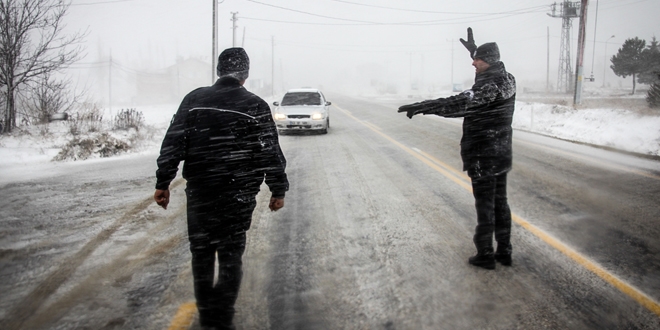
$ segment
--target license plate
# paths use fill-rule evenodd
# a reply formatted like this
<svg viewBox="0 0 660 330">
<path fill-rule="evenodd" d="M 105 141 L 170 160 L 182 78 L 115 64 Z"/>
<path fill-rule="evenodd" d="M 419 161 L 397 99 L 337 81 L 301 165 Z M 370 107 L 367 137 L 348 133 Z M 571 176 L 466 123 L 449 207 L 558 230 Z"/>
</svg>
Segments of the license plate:
<svg viewBox="0 0 660 330">
<path fill-rule="evenodd" d="M 299 121 L 290 121 L 290 125 L 303 125 L 303 122 Z"/>
</svg>

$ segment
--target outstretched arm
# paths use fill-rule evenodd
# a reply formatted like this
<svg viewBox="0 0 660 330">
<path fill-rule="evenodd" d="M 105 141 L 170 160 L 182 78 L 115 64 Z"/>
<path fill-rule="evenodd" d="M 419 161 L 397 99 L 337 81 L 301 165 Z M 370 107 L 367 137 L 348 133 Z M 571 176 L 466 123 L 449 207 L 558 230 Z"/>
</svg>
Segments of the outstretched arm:
<svg viewBox="0 0 660 330">
<path fill-rule="evenodd" d="M 445 103 L 445 99 L 441 98 L 433 100 L 427 100 L 399 107 L 398 112 L 406 112 L 407 117 L 411 119 L 414 115 L 421 114 L 433 114 L 439 111 L 444 107 Z"/>
</svg>

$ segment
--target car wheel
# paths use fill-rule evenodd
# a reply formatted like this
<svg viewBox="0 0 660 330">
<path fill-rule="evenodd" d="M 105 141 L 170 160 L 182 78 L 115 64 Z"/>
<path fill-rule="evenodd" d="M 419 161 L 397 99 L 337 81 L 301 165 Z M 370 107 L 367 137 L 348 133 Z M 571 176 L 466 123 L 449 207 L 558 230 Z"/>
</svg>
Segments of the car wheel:
<svg viewBox="0 0 660 330">
<path fill-rule="evenodd" d="M 325 128 L 321 130 L 321 134 L 326 134 L 328 133 L 328 129 L 330 128 L 329 124 L 329 120 L 328 118 L 326 122 L 326 126 Z"/>
</svg>

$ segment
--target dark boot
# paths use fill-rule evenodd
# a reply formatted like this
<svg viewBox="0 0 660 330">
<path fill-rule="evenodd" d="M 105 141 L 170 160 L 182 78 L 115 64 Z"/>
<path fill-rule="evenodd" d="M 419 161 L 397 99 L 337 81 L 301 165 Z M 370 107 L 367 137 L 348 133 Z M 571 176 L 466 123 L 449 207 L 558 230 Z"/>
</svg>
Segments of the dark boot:
<svg viewBox="0 0 660 330">
<path fill-rule="evenodd" d="M 494 259 L 498 262 L 499 262 L 504 266 L 511 266 L 512 264 L 512 248 L 510 244 L 507 246 L 503 247 L 499 244 L 497 250 L 494 255 Z"/>
<path fill-rule="evenodd" d="M 492 248 L 484 248 L 478 252 L 475 256 L 469 258 L 469 264 L 487 269 L 495 269 L 496 264 L 495 261 L 493 250 Z"/>
</svg>

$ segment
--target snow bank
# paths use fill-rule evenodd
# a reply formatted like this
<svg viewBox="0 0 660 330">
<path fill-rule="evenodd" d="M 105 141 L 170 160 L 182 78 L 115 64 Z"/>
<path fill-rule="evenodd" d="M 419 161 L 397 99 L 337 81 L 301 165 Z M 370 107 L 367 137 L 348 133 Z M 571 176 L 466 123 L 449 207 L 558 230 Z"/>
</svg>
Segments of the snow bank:
<svg viewBox="0 0 660 330">
<path fill-rule="evenodd" d="M 587 143 L 637 153 L 656 156 L 660 156 L 660 116 L 647 116 L 623 109 L 576 109 L 566 106 L 537 103 L 517 102 L 513 122 L 514 129 L 519 129 L 577 142 Z"/>
</svg>

